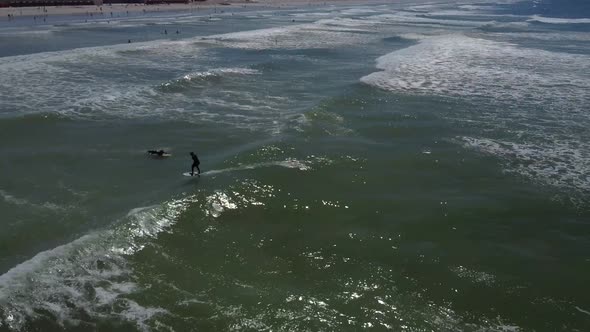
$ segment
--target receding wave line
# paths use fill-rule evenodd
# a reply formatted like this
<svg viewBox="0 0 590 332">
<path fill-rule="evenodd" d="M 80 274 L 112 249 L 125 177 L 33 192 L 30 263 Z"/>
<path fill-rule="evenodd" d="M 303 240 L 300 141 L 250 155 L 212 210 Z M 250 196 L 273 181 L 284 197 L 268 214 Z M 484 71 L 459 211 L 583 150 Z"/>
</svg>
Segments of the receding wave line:
<svg viewBox="0 0 590 332">
<path fill-rule="evenodd" d="M 39 113 L 25 114 L 14 116 L 11 113 L 0 115 L 0 125 L 14 126 L 15 125 L 28 125 L 37 124 L 54 123 L 58 123 L 64 121 L 69 121 L 70 119 L 64 115 L 59 113 L 43 112 Z"/>
<path fill-rule="evenodd" d="M 182 77 L 162 84 L 161 88 L 166 91 L 171 90 L 175 90 L 184 88 L 190 86 L 191 83 L 196 82 L 211 81 L 220 79 L 226 76 L 233 75 L 253 75 L 260 74 L 260 71 L 254 69 L 246 68 L 217 68 L 211 70 L 205 71 L 195 72 L 187 74 Z"/>
<path fill-rule="evenodd" d="M 51 202 L 35 203 L 22 198 L 16 197 L 4 190 L 0 189 L 0 197 L 7 203 L 14 205 L 21 206 L 25 206 L 30 208 L 41 209 L 45 209 L 55 211 L 62 211 L 67 209 L 67 207 L 61 206 Z"/>
</svg>

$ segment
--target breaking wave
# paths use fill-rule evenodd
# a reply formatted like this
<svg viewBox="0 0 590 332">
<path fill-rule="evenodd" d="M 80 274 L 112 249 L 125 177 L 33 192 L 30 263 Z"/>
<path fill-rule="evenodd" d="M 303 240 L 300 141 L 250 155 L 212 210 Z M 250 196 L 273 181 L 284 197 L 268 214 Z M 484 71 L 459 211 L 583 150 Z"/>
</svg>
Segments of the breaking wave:
<svg viewBox="0 0 590 332">
<path fill-rule="evenodd" d="M 131 322 L 139 329 L 148 330 L 147 324 L 152 318 L 167 313 L 164 309 L 142 305 L 128 296 L 141 290 L 137 273 L 126 257 L 142 249 L 160 233 L 169 230 L 181 214 L 195 198 L 187 197 L 159 205 L 134 209 L 113 229 L 99 231 L 83 236 L 72 242 L 40 253 L 28 260 L 14 267 L 0 276 L 0 326 L 7 325 L 11 330 L 20 331 L 32 330 L 38 324 L 51 316 L 60 327 L 84 326 L 89 319 L 117 319 Z"/>
<path fill-rule="evenodd" d="M 258 70 L 247 68 L 218 68 L 205 71 L 193 72 L 185 75 L 180 78 L 164 83 L 160 86 L 163 91 L 170 92 L 176 92 L 192 86 L 196 83 L 218 80 L 233 75 L 254 75 L 262 73 Z"/>
</svg>

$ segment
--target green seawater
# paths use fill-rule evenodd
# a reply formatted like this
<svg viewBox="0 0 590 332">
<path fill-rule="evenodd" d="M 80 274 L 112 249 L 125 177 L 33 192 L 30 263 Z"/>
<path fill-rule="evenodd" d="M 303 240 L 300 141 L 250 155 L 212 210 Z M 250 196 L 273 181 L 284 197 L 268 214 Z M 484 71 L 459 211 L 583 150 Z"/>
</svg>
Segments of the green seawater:
<svg viewBox="0 0 590 332">
<path fill-rule="evenodd" d="M 79 17 L 63 17 L 47 26 L 32 26 L 24 21 L 3 22 L 0 31 L 0 290 L 0 331 L 500 331 L 584 331 L 590 329 L 590 204 L 589 95 L 590 51 L 584 41 L 586 26 L 542 25 L 490 5 L 472 7 L 449 3 L 428 6 L 402 5 L 317 6 L 278 10 L 271 8 L 141 16 L 83 23 Z M 203 175 L 189 178 L 191 150 L 199 155 Z M 156 160 L 144 152 L 163 148 L 173 156 Z"/>
</svg>

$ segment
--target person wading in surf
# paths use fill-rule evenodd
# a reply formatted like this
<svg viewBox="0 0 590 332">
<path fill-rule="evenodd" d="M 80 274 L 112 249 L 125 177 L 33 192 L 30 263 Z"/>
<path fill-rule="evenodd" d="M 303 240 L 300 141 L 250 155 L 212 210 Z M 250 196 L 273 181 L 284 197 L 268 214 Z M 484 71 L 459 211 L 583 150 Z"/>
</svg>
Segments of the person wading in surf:
<svg viewBox="0 0 590 332">
<path fill-rule="evenodd" d="M 197 168 L 198 172 L 197 174 L 200 175 L 201 172 L 199 167 L 200 163 L 200 162 L 197 156 L 194 152 L 190 152 L 193 162 L 191 169 L 191 176 L 194 176 L 194 171 L 195 167 Z"/>
</svg>

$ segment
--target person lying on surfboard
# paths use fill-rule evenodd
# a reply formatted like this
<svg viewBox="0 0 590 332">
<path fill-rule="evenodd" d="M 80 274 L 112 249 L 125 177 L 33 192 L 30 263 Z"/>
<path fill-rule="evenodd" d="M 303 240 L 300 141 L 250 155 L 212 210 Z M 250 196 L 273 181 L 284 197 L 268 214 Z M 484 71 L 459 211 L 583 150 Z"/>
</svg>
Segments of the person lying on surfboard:
<svg viewBox="0 0 590 332">
<path fill-rule="evenodd" d="M 196 174 L 200 175 L 201 172 L 199 167 L 200 163 L 200 162 L 197 156 L 194 152 L 190 152 L 193 162 L 191 169 L 191 176 L 194 176 L 194 170 L 196 166 L 198 173 Z"/>
<path fill-rule="evenodd" d="M 148 150 L 147 153 L 153 156 L 164 157 L 162 156 L 169 154 L 162 150 L 157 151 L 155 150 Z"/>
</svg>

